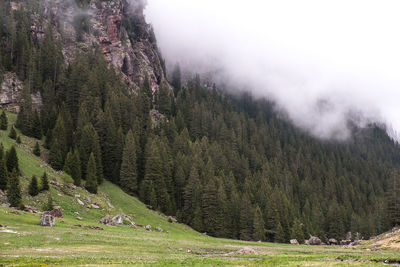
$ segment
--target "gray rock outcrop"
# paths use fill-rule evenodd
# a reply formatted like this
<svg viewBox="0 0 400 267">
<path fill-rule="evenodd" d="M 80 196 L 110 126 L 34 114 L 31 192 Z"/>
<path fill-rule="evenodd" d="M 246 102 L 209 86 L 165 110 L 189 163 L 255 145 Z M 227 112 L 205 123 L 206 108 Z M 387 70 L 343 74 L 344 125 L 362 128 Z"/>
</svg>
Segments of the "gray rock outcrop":
<svg viewBox="0 0 400 267">
<path fill-rule="evenodd" d="M 40 225 L 42 226 L 46 226 L 53 227 L 55 224 L 55 217 L 49 214 L 43 213 L 40 216 Z"/>
</svg>

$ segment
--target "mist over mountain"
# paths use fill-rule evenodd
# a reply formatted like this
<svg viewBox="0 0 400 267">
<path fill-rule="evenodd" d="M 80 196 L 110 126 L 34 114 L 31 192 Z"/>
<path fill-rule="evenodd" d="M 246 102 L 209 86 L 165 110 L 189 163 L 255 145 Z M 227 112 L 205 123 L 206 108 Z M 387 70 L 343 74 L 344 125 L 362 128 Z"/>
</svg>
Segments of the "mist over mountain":
<svg viewBox="0 0 400 267">
<path fill-rule="evenodd" d="M 341 140 L 348 138 L 350 134 L 348 120 L 362 127 L 372 122 L 388 125 L 388 133 L 397 140 L 396 133 L 400 131 L 400 107 L 397 102 L 400 97 L 400 77 L 398 73 L 400 58 L 400 38 L 396 33 L 400 18 L 397 13 L 400 4 L 395 1 L 320 1 L 314 0 L 298 1 L 286 0 L 282 1 L 194 0 L 149 0 L 145 12 L 146 18 L 154 27 L 159 46 L 168 64 L 173 65 L 178 61 L 183 69 L 202 74 L 213 73 L 215 81 L 230 85 L 234 88 L 251 91 L 256 97 L 268 97 L 278 104 L 278 109 L 285 111 L 296 125 L 306 129 L 315 136 L 325 139 L 330 138 Z"/>
</svg>

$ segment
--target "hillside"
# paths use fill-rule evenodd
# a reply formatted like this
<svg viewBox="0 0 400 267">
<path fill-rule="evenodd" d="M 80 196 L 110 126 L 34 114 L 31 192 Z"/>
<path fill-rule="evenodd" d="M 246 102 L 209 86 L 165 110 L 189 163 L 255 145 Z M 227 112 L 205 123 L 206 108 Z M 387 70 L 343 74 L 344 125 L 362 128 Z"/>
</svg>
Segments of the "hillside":
<svg viewBox="0 0 400 267">
<path fill-rule="evenodd" d="M 24 204 L 33 206 L 41 210 L 48 194 L 52 194 L 54 205 L 60 205 L 64 218 L 57 218 L 54 228 L 39 226 L 39 214 L 15 210 L 1 205 L 0 210 L 0 265 L 9 266 L 46 264 L 73 265 L 121 265 L 144 264 L 156 266 L 175 266 L 179 264 L 189 266 L 242 265 L 284 265 L 288 266 L 311 265 L 337 266 L 360 265 L 375 266 L 374 262 L 383 262 L 388 260 L 395 262 L 400 260 L 397 251 L 371 251 L 364 248 L 346 249 L 336 246 L 302 246 L 240 241 L 213 238 L 194 231 L 184 224 L 168 222 L 167 218 L 149 209 L 137 199 L 124 193 L 119 187 L 107 182 L 102 184 L 97 195 L 91 194 L 81 188 L 73 188 L 70 177 L 45 166 L 41 159 L 31 154 L 31 147 L 35 140 L 22 135 L 22 143 L 16 146 L 22 173 L 21 180 Z M 49 193 L 41 193 L 35 197 L 30 197 L 26 191 L 31 175 L 40 176 L 45 170 L 51 179 L 56 179 L 58 184 L 53 182 Z M 122 213 L 131 216 L 138 227 L 101 225 L 97 222 L 106 214 L 116 215 Z M 16 142 L 7 137 L 8 132 L 0 131 L 0 140 L 7 148 Z M 88 208 L 78 204 L 76 194 L 86 203 L 97 202 L 101 209 Z M 152 225 L 152 231 L 147 231 L 141 225 Z M 8 114 L 10 121 L 15 121 L 16 115 Z M 156 227 L 162 227 L 163 232 L 154 231 Z"/>
</svg>

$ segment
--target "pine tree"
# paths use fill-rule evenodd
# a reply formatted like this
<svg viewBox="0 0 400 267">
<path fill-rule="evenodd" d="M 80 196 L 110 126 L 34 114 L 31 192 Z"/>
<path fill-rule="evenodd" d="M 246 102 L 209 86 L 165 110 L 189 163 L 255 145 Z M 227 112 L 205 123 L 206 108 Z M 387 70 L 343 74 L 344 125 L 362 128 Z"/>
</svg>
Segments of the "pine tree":
<svg viewBox="0 0 400 267">
<path fill-rule="evenodd" d="M 22 203 L 22 195 L 20 185 L 19 177 L 18 173 L 16 169 L 13 169 L 10 174 L 9 179 L 9 188 L 7 193 L 8 201 L 12 207 L 21 208 L 22 208 L 23 204 Z"/>
<path fill-rule="evenodd" d="M 2 156 L 2 158 L 0 160 L 0 190 L 6 190 L 8 187 L 8 174 L 4 156 Z M 0 153 L 3 154 L 3 153 L 4 152 Z"/>
<path fill-rule="evenodd" d="M 265 233 L 264 222 L 262 214 L 261 209 L 257 206 L 254 213 L 253 226 L 252 236 L 254 241 L 260 241 L 258 240 L 264 241 L 265 239 Z"/>
<path fill-rule="evenodd" d="M 251 203 L 248 196 L 246 195 L 242 197 L 242 201 L 240 209 L 240 239 L 243 240 L 252 240 L 253 224 L 253 220 L 254 212 L 252 208 Z"/>
<path fill-rule="evenodd" d="M 38 183 L 37 179 L 35 175 L 33 175 L 31 181 L 29 185 L 29 187 L 28 191 L 31 196 L 35 196 L 39 194 L 39 190 Z"/>
<path fill-rule="evenodd" d="M 49 162 L 53 168 L 57 170 L 61 170 L 63 168 L 64 164 L 65 157 L 67 153 L 67 146 L 66 131 L 64 125 L 64 121 L 62 117 L 63 116 L 59 116 L 57 120 L 55 128 L 53 129 L 52 136 L 52 143 L 50 149 L 49 158 Z"/>
<path fill-rule="evenodd" d="M 281 225 L 279 221 L 275 229 L 275 231 L 274 242 L 277 243 L 286 243 L 285 233 L 284 230 Z"/>
<path fill-rule="evenodd" d="M 136 156 L 136 149 L 135 140 L 132 131 L 128 131 L 125 141 L 125 146 L 123 151 L 123 155 L 121 168 L 120 175 L 120 186 L 130 194 L 137 193 L 137 179 Z"/>
<path fill-rule="evenodd" d="M 305 240 L 303 228 L 303 225 L 300 220 L 296 219 L 295 218 L 291 231 L 291 238 L 293 238 L 297 240 L 300 244 L 303 244 Z"/>
<path fill-rule="evenodd" d="M 52 211 L 54 207 L 53 203 L 53 199 L 51 195 L 52 194 L 49 194 L 47 200 L 46 205 L 45 203 L 44 210 L 47 211 Z"/>
<path fill-rule="evenodd" d="M 7 150 L 6 157 L 6 164 L 8 172 L 12 172 L 14 168 L 17 172 L 19 172 L 19 168 L 17 152 L 16 151 L 15 146 L 12 146 L 8 152 Z"/>
<path fill-rule="evenodd" d="M 22 140 L 21 142 L 21 137 L 19 134 L 16 139 L 16 143 L 19 144 L 21 144 Z"/>
<path fill-rule="evenodd" d="M 64 169 L 64 171 L 72 177 L 74 181 L 74 185 L 79 186 L 80 186 L 81 182 L 81 164 L 79 156 L 79 152 L 76 148 L 73 153 L 71 150 L 67 155 L 65 162 Z"/>
<path fill-rule="evenodd" d="M 1 115 L 0 118 L 0 129 L 3 130 L 7 130 L 8 126 L 8 121 L 7 116 L 4 110 L 3 110 Z"/>
<path fill-rule="evenodd" d="M 174 69 L 172 73 L 172 79 L 171 84 L 174 88 L 174 92 L 175 96 L 177 96 L 179 91 L 180 91 L 182 86 L 181 83 L 181 72 L 179 64 L 177 64 Z"/>
<path fill-rule="evenodd" d="M 218 204 L 217 196 L 218 190 L 217 186 L 213 177 L 204 187 L 203 193 L 202 196 L 202 204 L 203 224 L 204 230 L 211 235 L 215 235 L 217 222 Z"/>
<path fill-rule="evenodd" d="M 39 113 L 35 109 L 33 117 L 31 133 L 32 133 L 32 137 L 36 138 L 37 139 L 41 139 L 43 135 L 42 129 L 42 125 L 41 120 L 39 116 Z"/>
<path fill-rule="evenodd" d="M 48 179 L 47 174 L 45 171 L 41 178 L 41 191 L 48 191 L 50 188 Z"/>
<path fill-rule="evenodd" d="M 33 150 L 33 154 L 39 157 L 41 156 L 41 151 L 40 146 L 38 142 L 36 142 L 34 147 Z"/>
<path fill-rule="evenodd" d="M 17 138 L 17 134 L 15 129 L 14 126 L 12 126 L 10 131 L 8 137 L 10 137 L 10 138 L 15 140 Z"/>
<path fill-rule="evenodd" d="M 95 159 L 93 153 L 91 153 L 89 157 L 89 160 L 87 166 L 86 176 L 86 180 L 85 187 L 90 193 L 97 194 L 97 185 L 98 187 L 96 173 L 97 172 Z"/>
<path fill-rule="evenodd" d="M 400 175 L 398 171 L 394 170 L 393 170 L 390 175 L 389 180 L 389 185 L 387 195 L 387 214 L 390 227 L 399 226 L 400 224 Z"/>
</svg>

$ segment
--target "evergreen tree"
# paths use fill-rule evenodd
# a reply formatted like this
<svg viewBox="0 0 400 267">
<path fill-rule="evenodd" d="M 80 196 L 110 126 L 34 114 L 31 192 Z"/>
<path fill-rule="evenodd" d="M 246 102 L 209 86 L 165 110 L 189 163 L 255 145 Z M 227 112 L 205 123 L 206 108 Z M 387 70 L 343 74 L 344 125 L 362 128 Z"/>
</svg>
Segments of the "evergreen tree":
<svg viewBox="0 0 400 267">
<path fill-rule="evenodd" d="M 240 210 L 240 239 L 243 240 L 252 240 L 253 224 L 253 220 L 254 212 L 251 206 L 251 203 L 248 197 L 249 196 L 243 196 L 241 205 Z"/>
<path fill-rule="evenodd" d="M 174 69 L 172 73 L 172 79 L 171 84 L 174 88 L 174 93 L 176 97 L 179 91 L 180 91 L 182 86 L 181 83 L 181 72 L 179 64 L 177 64 Z"/>
<path fill-rule="evenodd" d="M 12 172 L 13 168 L 14 169 L 18 172 L 19 172 L 19 168 L 17 152 L 16 151 L 15 146 L 12 146 L 8 152 L 7 150 L 6 157 L 6 164 L 8 172 Z"/>
<path fill-rule="evenodd" d="M 295 220 L 292 227 L 291 232 L 291 238 L 293 238 L 297 240 L 300 244 L 303 244 L 305 240 L 304 234 L 303 225 L 300 220 L 296 219 Z"/>
<path fill-rule="evenodd" d="M 400 175 L 398 171 L 394 170 L 393 170 L 390 175 L 389 180 L 389 185 L 387 195 L 387 210 L 389 225 L 390 227 L 399 226 L 400 224 Z"/>
<path fill-rule="evenodd" d="M 123 155 L 121 168 L 120 175 L 120 184 L 122 188 L 131 194 L 137 193 L 137 179 L 136 156 L 136 149 L 135 140 L 132 131 L 128 131 L 125 141 L 125 146 L 123 151 Z"/>
<path fill-rule="evenodd" d="M 39 157 L 41 156 L 41 151 L 40 146 L 38 142 L 36 142 L 34 147 L 33 150 L 33 154 Z"/>
<path fill-rule="evenodd" d="M 3 110 L 0 117 L 0 129 L 3 130 L 7 130 L 8 126 L 8 121 L 7 116 L 4 110 Z"/>
<path fill-rule="evenodd" d="M 61 170 L 63 168 L 64 164 L 65 157 L 67 153 L 67 144 L 66 133 L 62 116 L 59 116 L 56 123 L 54 130 L 53 128 L 52 137 L 52 143 L 50 148 L 49 157 L 49 162 L 53 168 L 57 170 Z"/>
<path fill-rule="evenodd" d="M 277 243 L 286 243 L 287 241 L 285 237 L 285 233 L 284 230 L 279 222 L 278 223 L 275 230 L 274 242 Z"/>
<path fill-rule="evenodd" d="M 93 153 L 91 153 L 89 157 L 89 160 L 87 165 L 86 178 L 85 188 L 91 193 L 93 194 L 97 194 L 97 185 L 98 187 L 96 174 L 97 172 L 95 159 Z"/>
<path fill-rule="evenodd" d="M 51 195 L 52 194 L 49 194 L 47 200 L 46 205 L 45 203 L 44 210 L 47 211 L 52 211 L 54 207 L 53 203 L 53 199 Z"/>
<path fill-rule="evenodd" d="M 6 190 L 8 187 L 8 174 L 4 156 L 2 156 L 0 160 L 0 190 Z M 3 154 L 3 153 L 4 152 L 0 153 Z"/>
<path fill-rule="evenodd" d="M 8 137 L 10 137 L 10 138 L 15 140 L 17 138 L 17 134 L 15 128 L 12 126 L 10 131 Z"/>
<path fill-rule="evenodd" d="M 16 143 L 19 144 L 21 144 L 22 140 L 21 142 L 21 137 L 19 134 L 16 139 Z"/>
<path fill-rule="evenodd" d="M 21 208 L 22 208 L 23 204 L 22 203 L 22 195 L 20 185 L 19 177 L 18 173 L 16 169 L 13 169 L 10 174 L 9 179 L 9 188 L 7 193 L 8 201 L 12 207 Z"/>
<path fill-rule="evenodd" d="M 50 188 L 47 174 L 45 171 L 41 178 L 41 191 L 48 191 Z"/>
<path fill-rule="evenodd" d="M 262 213 L 259 207 L 257 206 L 254 213 L 253 225 L 253 229 L 252 236 L 254 241 L 264 241 L 265 239 L 265 233 L 264 222 L 263 218 Z"/>
<path fill-rule="evenodd" d="M 42 130 L 42 125 L 41 120 L 39 116 L 39 113 L 35 109 L 33 117 L 31 133 L 32 133 L 32 137 L 36 138 L 37 139 L 41 139 L 43 135 Z"/>
<path fill-rule="evenodd" d="M 29 185 L 29 187 L 28 191 L 31 196 L 35 196 L 39 194 L 39 190 L 38 183 L 37 179 L 35 175 L 33 175 L 31 181 Z"/>
<path fill-rule="evenodd" d="M 80 186 L 81 182 L 81 163 L 78 150 L 76 148 L 73 153 L 71 150 L 67 155 L 64 167 L 64 171 L 72 177 L 76 186 Z"/>
</svg>

